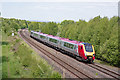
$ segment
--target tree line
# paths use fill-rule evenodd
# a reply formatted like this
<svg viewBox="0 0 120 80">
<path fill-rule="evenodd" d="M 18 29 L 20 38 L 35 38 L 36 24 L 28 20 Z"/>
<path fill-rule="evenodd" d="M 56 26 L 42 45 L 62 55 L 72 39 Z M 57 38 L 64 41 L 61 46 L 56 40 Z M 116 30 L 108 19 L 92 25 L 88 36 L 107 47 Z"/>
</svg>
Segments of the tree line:
<svg viewBox="0 0 120 80">
<path fill-rule="evenodd" d="M 2 30 L 9 35 L 11 34 L 11 31 L 18 31 L 18 29 L 23 28 L 27 28 L 27 26 L 29 31 L 33 30 L 36 31 L 42 30 L 40 31 L 47 34 L 48 34 L 65 38 L 67 38 L 79 41 L 90 43 L 94 45 L 96 54 L 96 58 L 100 60 L 104 61 L 112 65 L 117 66 L 120 67 L 120 66 L 119 66 L 120 62 L 119 56 L 120 58 L 120 53 L 119 49 L 120 49 L 118 44 L 119 42 L 118 36 L 119 32 L 119 27 L 118 23 L 120 22 L 120 18 L 117 16 L 115 16 L 109 19 L 106 17 L 100 18 L 102 17 L 98 16 L 92 19 L 87 22 L 85 20 L 81 20 L 74 22 L 76 21 L 70 20 L 65 20 L 60 23 L 52 22 L 38 22 L 30 21 L 15 19 L 12 18 L 12 19 L 1 18 L 2 22 Z"/>
</svg>

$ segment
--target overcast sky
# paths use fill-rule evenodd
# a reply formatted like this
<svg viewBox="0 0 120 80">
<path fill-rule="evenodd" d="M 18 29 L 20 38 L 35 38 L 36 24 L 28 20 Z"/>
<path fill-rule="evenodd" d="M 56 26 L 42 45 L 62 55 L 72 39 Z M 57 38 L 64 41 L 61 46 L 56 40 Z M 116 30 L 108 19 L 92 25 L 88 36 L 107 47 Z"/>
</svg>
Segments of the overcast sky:
<svg viewBox="0 0 120 80">
<path fill-rule="evenodd" d="M 88 21 L 93 18 L 100 15 L 102 17 L 108 16 L 106 17 L 110 18 L 114 16 L 118 16 L 118 0 L 108 0 L 104 1 L 102 0 L 98 2 L 97 0 L 90 1 L 90 0 L 72 0 L 59 0 L 57 1 L 53 0 L 49 0 L 49 3 L 48 0 L 40 1 L 42 0 L 31 0 L 27 1 L 23 0 L 16 0 L 18 1 L 13 0 L 9 1 L 10 0 L 3 0 L 5 1 L 0 1 L 1 7 L 0 7 L 1 12 L 1 16 L 5 18 L 15 18 L 28 20 L 43 21 L 49 21 L 60 22 L 64 20 L 71 20 L 78 21 L 80 19 Z"/>
</svg>

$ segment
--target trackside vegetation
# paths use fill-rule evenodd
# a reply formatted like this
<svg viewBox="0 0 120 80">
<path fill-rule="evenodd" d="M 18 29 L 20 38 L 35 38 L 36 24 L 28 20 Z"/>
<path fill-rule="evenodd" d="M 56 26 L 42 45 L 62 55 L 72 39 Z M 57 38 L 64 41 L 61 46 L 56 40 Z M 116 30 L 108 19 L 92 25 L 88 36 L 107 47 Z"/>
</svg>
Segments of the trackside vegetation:
<svg viewBox="0 0 120 80">
<path fill-rule="evenodd" d="M 65 20 L 60 23 L 52 22 L 37 22 L 22 20 L 14 19 L 10 19 L 2 18 L 2 29 L 7 35 L 11 34 L 11 29 L 12 31 L 16 31 L 20 28 L 29 28 L 27 29 L 37 31 L 41 30 L 41 32 L 48 34 L 50 34 L 56 36 L 67 38 L 79 41 L 81 41 L 93 44 L 95 48 L 96 54 L 96 59 L 106 62 L 111 65 L 113 65 L 119 67 L 120 61 L 120 56 L 118 42 L 118 33 L 119 35 L 118 31 L 119 27 L 118 22 L 120 22 L 120 18 L 117 16 L 115 16 L 109 19 L 106 17 L 100 18 L 102 17 L 98 16 L 92 19 L 87 22 L 85 20 L 81 20 L 74 22 L 76 21 L 70 20 Z"/>
<path fill-rule="evenodd" d="M 59 79 L 61 78 L 61 74 L 53 70 L 53 68 L 43 59 L 30 47 L 23 41 L 21 40 L 17 34 L 14 36 L 8 36 L 6 33 L 2 32 L 2 76 L 3 80 L 5 78 L 56 78 L 54 79 L 59 78 Z"/>
</svg>

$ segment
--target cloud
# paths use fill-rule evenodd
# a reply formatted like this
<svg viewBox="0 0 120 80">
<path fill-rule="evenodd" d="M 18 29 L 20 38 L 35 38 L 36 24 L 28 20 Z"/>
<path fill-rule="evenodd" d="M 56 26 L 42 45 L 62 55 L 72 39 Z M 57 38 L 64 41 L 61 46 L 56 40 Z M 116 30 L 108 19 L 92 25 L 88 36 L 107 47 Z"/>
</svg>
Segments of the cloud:
<svg viewBox="0 0 120 80">
<path fill-rule="evenodd" d="M 0 0 L 0 2 L 119 2 L 119 0 L 99 0 L 101 1 L 97 0 Z"/>
<path fill-rule="evenodd" d="M 5 17 L 9 17 L 9 18 L 11 17 L 25 19 L 29 20 L 33 20 L 48 21 L 48 20 L 55 21 L 61 21 L 67 19 L 75 20 L 76 21 L 80 19 L 88 20 L 94 17 L 99 15 L 105 17 L 103 16 L 108 16 L 110 19 L 112 16 L 116 16 L 118 13 L 118 9 L 116 8 L 118 8 L 116 4 L 118 3 L 116 2 L 90 2 L 92 3 L 88 2 L 70 2 L 72 3 L 66 2 L 18 2 L 14 3 L 16 2 L 11 3 L 7 2 L 9 3 L 2 3 L 2 16 Z M 117 7 L 114 7 L 115 6 Z"/>
</svg>

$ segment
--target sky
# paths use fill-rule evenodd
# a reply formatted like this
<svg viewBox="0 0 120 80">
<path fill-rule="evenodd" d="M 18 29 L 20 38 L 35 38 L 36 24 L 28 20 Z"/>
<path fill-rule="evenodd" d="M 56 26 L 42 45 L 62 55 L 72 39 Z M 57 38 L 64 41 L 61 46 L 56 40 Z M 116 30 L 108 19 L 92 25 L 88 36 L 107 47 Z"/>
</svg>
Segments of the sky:
<svg viewBox="0 0 120 80">
<path fill-rule="evenodd" d="M 64 0 L 32 0 L 5 0 L 3 1 L 4 0 L 0 1 L 0 8 L 1 16 L 5 18 L 13 18 L 25 20 L 36 21 L 49 21 L 60 22 L 64 20 L 70 20 L 79 21 L 79 19 L 85 20 L 88 21 L 93 18 L 100 15 L 102 17 L 106 17 L 110 18 L 114 16 L 118 16 L 118 1 L 120 0 L 100 0 L 102 1 L 96 0 Z"/>
</svg>

